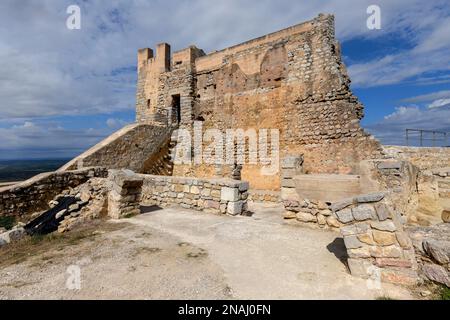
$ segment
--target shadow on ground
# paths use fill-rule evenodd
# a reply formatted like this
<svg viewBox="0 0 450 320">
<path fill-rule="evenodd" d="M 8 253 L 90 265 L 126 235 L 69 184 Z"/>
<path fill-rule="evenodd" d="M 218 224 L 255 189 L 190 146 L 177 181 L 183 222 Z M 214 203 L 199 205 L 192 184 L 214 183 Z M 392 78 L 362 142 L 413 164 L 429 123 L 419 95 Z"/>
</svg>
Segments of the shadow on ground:
<svg viewBox="0 0 450 320">
<path fill-rule="evenodd" d="M 347 267 L 348 267 L 347 261 L 348 259 L 347 251 L 344 242 L 343 238 L 338 237 L 334 239 L 334 241 L 327 245 L 327 247 L 328 251 L 332 253 Z"/>
</svg>

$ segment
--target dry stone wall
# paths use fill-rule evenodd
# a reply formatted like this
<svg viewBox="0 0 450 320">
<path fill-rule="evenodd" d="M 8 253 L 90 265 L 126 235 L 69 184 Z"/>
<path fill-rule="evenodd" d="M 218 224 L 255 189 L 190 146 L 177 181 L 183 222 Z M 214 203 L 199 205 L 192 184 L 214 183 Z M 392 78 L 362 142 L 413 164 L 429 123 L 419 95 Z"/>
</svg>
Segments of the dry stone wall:
<svg viewBox="0 0 450 320">
<path fill-rule="evenodd" d="M 331 207 L 337 218 L 343 225 L 340 229 L 348 253 L 348 265 L 352 275 L 387 282 L 410 285 L 416 284 L 417 278 L 417 266 L 411 240 L 404 229 L 404 222 L 399 212 L 392 210 L 392 204 L 388 194 L 380 193 L 364 195 L 334 203 Z"/>
<path fill-rule="evenodd" d="M 105 177 L 107 174 L 107 170 L 99 166 L 94 168 L 86 168 L 78 170 L 58 172 L 52 172 L 40 174 L 22 183 L 8 187 L 0 189 L 0 215 L 11 215 L 21 217 L 44 209 L 48 209 L 48 202 L 63 191 L 77 186 L 94 177 Z"/>
<path fill-rule="evenodd" d="M 411 162 L 411 163 L 417 167 L 422 171 L 450 167 L 450 148 L 440 147 L 417 147 L 395 146 L 383 146 L 383 149 L 387 156 L 397 159 Z"/>
<path fill-rule="evenodd" d="M 141 205 L 157 205 L 163 207 L 173 205 L 178 205 L 185 208 L 220 214 L 237 215 L 245 214 L 247 210 L 247 206 L 248 190 L 249 186 L 248 182 L 240 181 L 229 179 L 203 179 L 180 177 L 157 176 L 147 175 L 137 175 L 143 180 Z"/>
</svg>

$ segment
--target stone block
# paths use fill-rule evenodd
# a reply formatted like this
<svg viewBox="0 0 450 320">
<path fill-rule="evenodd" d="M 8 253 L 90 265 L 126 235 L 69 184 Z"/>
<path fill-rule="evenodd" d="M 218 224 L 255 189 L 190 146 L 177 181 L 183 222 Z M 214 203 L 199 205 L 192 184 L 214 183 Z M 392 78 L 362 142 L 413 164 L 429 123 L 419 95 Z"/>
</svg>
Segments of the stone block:
<svg viewBox="0 0 450 320">
<path fill-rule="evenodd" d="M 195 194 L 200 194 L 200 190 L 198 186 L 193 185 L 193 186 L 190 187 L 190 193 Z"/>
<path fill-rule="evenodd" d="M 303 158 L 300 156 L 288 156 L 284 158 L 283 158 L 281 162 L 281 168 L 284 169 L 300 169 L 303 162 Z"/>
<path fill-rule="evenodd" d="M 353 204 L 353 198 L 349 198 L 334 202 L 333 202 L 330 207 L 333 212 L 336 212 L 341 210 Z"/>
<path fill-rule="evenodd" d="M 361 234 L 357 235 L 358 240 L 365 244 L 372 245 L 376 244 L 375 243 L 372 237 L 371 233 L 363 233 L 365 234 Z"/>
<path fill-rule="evenodd" d="M 395 233 L 382 231 L 377 230 L 373 230 L 373 235 L 374 241 L 378 244 L 383 246 L 387 246 L 392 245 L 397 243 L 397 239 L 396 238 Z"/>
<path fill-rule="evenodd" d="M 229 201 L 227 205 L 227 213 L 234 216 L 234 215 L 238 215 L 242 213 L 243 206 L 243 202 L 241 201 L 234 201 L 236 202 Z"/>
<path fill-rule="evenodd" d="M 364 203 L 377 202 L 381 200 L 385 197 L 385 193 L 381 192 L 375 192 L 377 193 L 373 193 L 361 195 L 356 197 L 356 201 L 359 203 Z"/>
<path fill-rule="evenodd" d="M 417 273 L 411 269 L 405 268 L 397 269 L 399 268 L 392 269 L 380 268 L 381 276 L 381 282 L 387 282 L 400 285 L 412 286 L 417 283 Z"/>
<path fill-rule="evenodd" d="M 378 169 L 384 170 L 385 169 L 397 169 L 397 170 L 401 169 L 402 163 L 398 161 L 384 161 L 378 164 Z"/>
<path fill-rule="evenodd" d="M 328 216 L 326 219 L 327 223 L 330 227 L 339 228 L 341 226 L 338 220 L 333 216 Z"/>
<path fill-rule="evenodd" d="M 338 220 L 342 223 L 348 223 L 352 221 L 353 221 L 353 217 L 351 209 L 343 209 L 339 211 L 336 211 L 335 213 L 336 215 Z"/>
<path fill-rule="evenodd" d="M 399 258 L 402 256 L 402 252 L 401 248 L 395 245 L 391 245 L 391 246 L 382 247 L 378 246 L 374 246 L 370 247 L 370 252 L 372 257 L 379 258 Z"/>
<path fill-rule="evenodd" d="M 323 215 L 319 213 L 319 214 L 316 215 L 317 220 L 318 224 L 322 226 L 325 225 L 326 225 L 326 219 L 324 215 L 323 217 Z"/>
<path fill-rule="evenodd" d="M 26 232 L 24 228 L 22 227 L 18 227 L 20 228 L 15 228 L 8 231 L 4 232 L 0 234 L 0 246 L 5 244 L 11 243 L 12 242 L 17 241 L 21 239 L 26 236 Z"/>
<path fill-rule="evenodd" d="M 241 182 L 240 181 L 238 188 L 240 192 L 244 192 L 249 190 L 249 182 L 245 181 Z"/>
<path fill-rule="evenodd" d="M 352 236 L 344 236 L 344 242 L 347 249 L 354 249 L 362 247 L 363 245 L 358 239 L 356 236 L 350 235 Z"/>
<path fill-rule="evenodd" d="M 300 200 L 299 196 L 295 188 L 290 188 L 282 187 L 281 190 L 281 199 L 284 200 Z"/>
<path fill-rule="evenodd" d="M 353 276 L 359 277 L 367 279 L 372 273 L 371 271 L 374 267 L 370 261 L 362 259 L 349 258 L 347 261 L 350 272 Z"/>
<path fill-rule="evenodd" d="M 361 204 L 352 209 L 352 214 L 356 221 L 362 221 L 372 219 L 374 218 L 376 213 L 374 208 L 370 205 L 366 204 Z"/>
<path fill-rule="evenodd" d="M 348 248 L 347 253 L 349 257 L 350 258 L 362 258 L 360 259 L 370 258 L 371 256 L 369 251 L 369 247 L 359 247 L 361 248 L 349 249 Z"/>
<path fill-rule="evenodd" d="M 281 178 L 284 179 L 291 179 L 296 175 L 298 174 L 297 170 L 295 169 L 283 169 L 282 171 Z"/>
<path fill-rule="evenodd" d="M 397 240 L 401 247 L 405 249 L 409 249 L 412 247 L 412 243 L 411 240 L 405 232 L 396 232 L 395 235 L 397 238 Z"/>
<path fill-rule="evenodd" d="M 282 179 L 281 182 L 281 187 L 294 188 L 295 188 L 295 184 L 293 179 Z"/>
<path fill-rule="evenodd" d="M 387 205 L 383 203 L 381 203 L 375 205 L 376 212 L 379 220 L 382 221 L 386 220 L 389 218 L 391 218 L 391 214 L 389 209 Z"/>
<path fill-rule="evenodd" d="M 219 209 L 220 207 L 220 202 L 216 201 L 208 200 L 204 202 L 206 208 L 208 208 Z"/>
<path fill-rule="evenodd" d="M 296 217 L 296 213 L 292 211 L 288 211 L 286 210 L 283 215 L 283 218 L 286 219 L 295 219 Z"/>
<path fill-rule="evenodd" d="M 376 265 L 383 268 L 384 267 L 393 267 L 406 268 L 410 268 L 412 267 L 412 263 L 410 260 L 394 258 L 376 258 Z"/>
<path fill-rule="evenodd" d="M 221 200 L 226 201 L 230 201 L 235 202 L 239 200 L 239 192 L 238 188 L 222 187 L 221 190 Z"/>
<path fill-rule="evenodd" d="M 317 222 L 317 218 L 313 214 L 305 212 L 298 212 L 296 215 L 297 220 L 303 222 Z"/>
<path fill-rule="evenodd" d="M 371 223 L 371 227 L 374 229 L 381 231 L 386 231 L 393 232 L 397 230 L 397 229 L 394 223 L 390 220 L 387 220 L 383 221 L 372 221 Z"/>
</svg>

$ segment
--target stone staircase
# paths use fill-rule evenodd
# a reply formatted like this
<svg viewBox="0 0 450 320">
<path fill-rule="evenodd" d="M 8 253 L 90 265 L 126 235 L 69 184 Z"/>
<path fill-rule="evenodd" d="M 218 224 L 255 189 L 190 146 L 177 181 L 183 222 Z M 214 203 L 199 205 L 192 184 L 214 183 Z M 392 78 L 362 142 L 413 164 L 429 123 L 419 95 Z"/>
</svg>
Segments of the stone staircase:
<svg viewBox="0 0 450 320">
<path fill-rule="evenodd" d="M 145 162 L 143 168 L 142 172 L 147 174 L 167 176 L 171 176 L 173 173 L 173 168 L 174 164 L 173 162 L 175 154 L 175 150 L 177 142 L 175 131 L 171 138 L 165 143 L 163 145 L 158 152 Z"/>
</svg>

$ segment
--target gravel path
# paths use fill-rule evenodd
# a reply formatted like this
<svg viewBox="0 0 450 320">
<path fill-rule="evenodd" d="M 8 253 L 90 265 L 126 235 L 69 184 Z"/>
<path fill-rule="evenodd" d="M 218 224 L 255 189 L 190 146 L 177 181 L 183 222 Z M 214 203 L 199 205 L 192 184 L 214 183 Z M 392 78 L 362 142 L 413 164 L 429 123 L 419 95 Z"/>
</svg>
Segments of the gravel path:
<svg viewBox="0 0 450 320">
<path fill-rule="evenodd" d="M 343 262 L 342 240 L 337 233 L 289 225 L 281 219 L 281 207 L 252 204 L 251 209 L 256 213 L 250 217 L 232 217 L 215 215 L 175 208 L 152 211 L 134 218 L 118 221 L 98 222 L 76 240 L 59 240 L 47 244 L 48 248 L 39 249 L 39 244 L 29 247 L 29 253 L 8 266 L 7 260 L 0 264 L 0 299 L 210 299 L 372 299 L 385 296 L 398 299 L 411 298 L 409 291 L 400 287 L 383 284 L 381 289 L 369 289 L 366 281 L 349 275 Z M 80 266 L 81 290 L 69 290 L 66 285 L 68 277 L 67 268 L 72 265 Z M 7 254 L 0 250 L 0 261 Z"/>
</svg>

